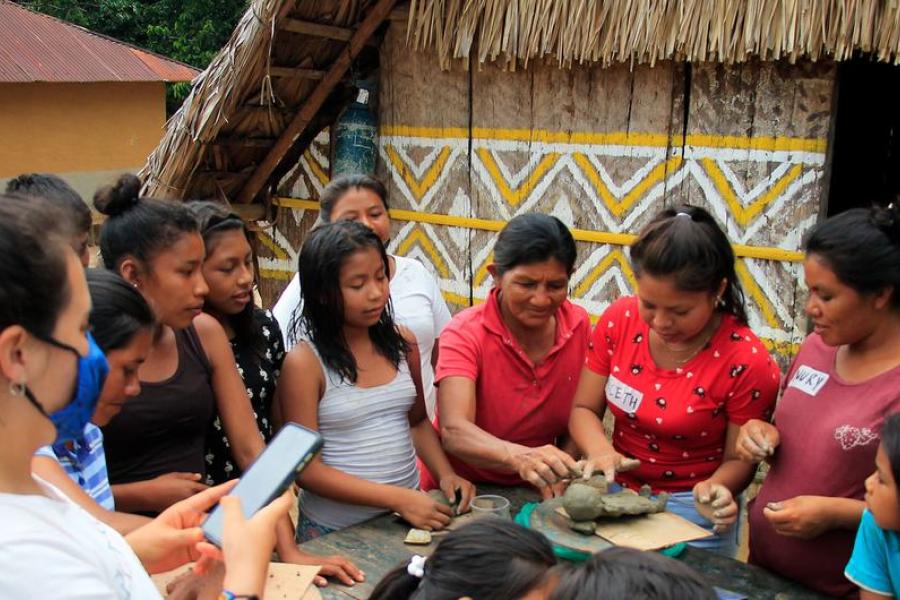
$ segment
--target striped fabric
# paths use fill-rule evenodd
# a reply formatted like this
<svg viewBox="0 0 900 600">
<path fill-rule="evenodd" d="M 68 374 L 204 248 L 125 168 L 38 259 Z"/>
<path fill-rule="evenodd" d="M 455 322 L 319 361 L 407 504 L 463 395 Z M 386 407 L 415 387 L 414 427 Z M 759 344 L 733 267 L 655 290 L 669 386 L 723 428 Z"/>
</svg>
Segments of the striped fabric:
<svg viewBox="0 0 900 600">
<path fill-rule="evenodd" d="M 93 499 L 106 510 L 115 510 L 114 500 L 109 483 L 101 429 L 89 422 L 85 427 L 83 437 L 73 443 L 71 448 L 63 444 L 42 447 L 37 451 L 37 455 L 53 458 L 60 464 L 72 480 L 77 484 Z"/>
</svg>

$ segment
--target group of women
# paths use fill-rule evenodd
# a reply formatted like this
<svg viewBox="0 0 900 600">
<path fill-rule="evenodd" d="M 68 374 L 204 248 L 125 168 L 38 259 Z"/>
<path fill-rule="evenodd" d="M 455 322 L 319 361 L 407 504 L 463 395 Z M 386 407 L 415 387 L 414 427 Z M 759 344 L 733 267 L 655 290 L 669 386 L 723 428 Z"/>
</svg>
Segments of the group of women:
<svg viewBox="0 0 900 600">
<path fill-rule="evenodd" d="M 178 204 L 138 197 L 138 181 L 130 176 L 97 193 L 94 205 L 107 216 L 99 246 L 106 271 L 89 271 L 90 325 L 110 368 L 97 407 L 81 432 L 43 448 L 33 462 L 34 472 L 120 533 L 142 531 L 153 516 L 212 493 L 206 488 L 235 478 L 257 456 L 281 422 L 294 421 L 321 431 L 324 450 L 302 475 L 297 530 L 284 515 L 277 520 L 277 550 L 283 561 L 324 564 L 326 573 L 350 584 L 364 575 L 346 558 L 307 556 L 297 543 L 394 510 L 416 527 L 441 529 L 455 511 L 466 511 L 478 483 L 532 484 L 546 497 L 560 493 L 571 479 L 601 471 L 609 481 L 671 494 L 670 509 L 709 530 L 712 536 L 694 543 L 728 555 L 736 553 L 739 506 L 761 460 L 771 465 L 761 490 L 749 508 L 751 561 L 827 593 L 846 596 L 855 589 L 842 575 L 863 509 L 864 482 L 874 460 L 882 420 L 900 408 L 900 214 L 896 207 L 851 210 L 819 224 L 808 238 L 804 272 L 809 294 L 805 309 L 815 326 L 785 376 L 747 322 L 732 246 L 715 220 L 702 208 L 686 206 L 661 211 L 642 231 L 629 251 L 637 283 L 636 295 L 615 300 L 592 327 L 586 311 L 566 298 L 577 255 L 569 230 L 555 217 L 529 213 L 512 219 L 497 238 L 490 270 L 495 285 L 484 302 L 451 317 L 434 279 L 419 262 L 385 253 L 391 226 L 385 187 L 371 176 L 336 177 L 321 194 L 321 221 L 301 247 L 297 274 L 271 315 L 253 305 L 253 258 L 247 230 L 239 218 L 215 202 Z M 17 379 L 5 370 L 9 403 L 20 396 Z M 442 489 L 451 507 L 420 490 Z M 608 438 L 602 422 L 607 408 L 615 423 Z M 32 326 L 15 316 L 3 328 Z"/>
</svg>

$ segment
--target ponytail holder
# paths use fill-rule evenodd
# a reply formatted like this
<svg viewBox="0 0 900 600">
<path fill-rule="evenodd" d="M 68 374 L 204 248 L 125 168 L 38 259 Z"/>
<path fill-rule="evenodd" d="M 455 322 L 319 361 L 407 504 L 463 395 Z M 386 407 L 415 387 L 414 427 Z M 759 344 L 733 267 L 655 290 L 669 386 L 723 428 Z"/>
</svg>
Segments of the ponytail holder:
<svg viewBox="0 0 900 600">
<path fill-rule="evenodd" d="M 425 556 L 417 555 L 412 556 L 408 565 L 407 566 L 407 573 L 412 576 L 421 579 L 424 577 L 424 567 L 427 559 Z"/>
<path fill-rule="evenodd" d="M 693 221 L 692 217 L 689 213 L 681 211 L 676 213 L 675 218 L 683 217 Z"/>
</svg>

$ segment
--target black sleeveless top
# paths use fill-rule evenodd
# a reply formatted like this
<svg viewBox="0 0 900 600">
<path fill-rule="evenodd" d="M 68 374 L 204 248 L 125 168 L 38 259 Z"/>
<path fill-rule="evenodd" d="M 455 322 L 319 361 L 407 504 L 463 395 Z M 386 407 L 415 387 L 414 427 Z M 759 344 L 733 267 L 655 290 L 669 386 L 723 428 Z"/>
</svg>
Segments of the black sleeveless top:
<svg viewBox="0 0 900 600">
<path fill-rule="evenodd" d="M 141 382 L 141 394 L 126 401 L 121 412 L 102 430 L 110 484 L 117 484 L 148 480 L 170 472 L 185 472 L 205 474 L 204 450 L 206 430 L 214 411 L 215 399 L 211 383 L 212 369 L 195 329 L 192 324 L 188 329 L 174 332 L 179 363 L 173 376 L 166 380 L 153 383 Z"/>
</svg>

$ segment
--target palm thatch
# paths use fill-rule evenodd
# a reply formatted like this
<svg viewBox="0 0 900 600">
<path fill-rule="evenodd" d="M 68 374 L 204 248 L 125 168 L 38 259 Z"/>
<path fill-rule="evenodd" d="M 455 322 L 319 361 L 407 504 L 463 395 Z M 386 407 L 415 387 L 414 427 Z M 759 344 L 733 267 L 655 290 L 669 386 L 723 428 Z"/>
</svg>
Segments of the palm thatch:
<svg viewBox="0 0 900 600">
<path fill-rule="evenodd" d="M 372 2 L 367 0 L 253 0 L 229 40 L 207 68 L 193 83 L 192 91 L 179 110 L 168 122 L 165 135 L 141 172 L 145 194 L 171 198 L 232 198 L 237 193 L 322 77 L 323 73 L 346 47 L 346 42 L 326 35 L 310 35 L 284 28 L 286 22 L 322 24 L 335 28 L 354 25 Z M 322 127 L 312 126 L 312 138 Z"/>
<path fill-rule="evenodd" d="M 443 68 L 450 68 L 455 58 L 465 66 L 473 58 L 479 63 L 500 61 L 511 68 L 535 59 L 554 58 L 560 66 L 598 62 L 606 65 L 617 62 L 648 63 L 666 59 L 739 63 L 756 56 L 764 60 L 786 59 L 792 62 L 801 58 L 845 60 L 858 51 L 875 54 L 879 60 L 900 63 L 900 0 L 411 0 L 408 39 L 414 49 L 435 49 Z"/>
</svg>

